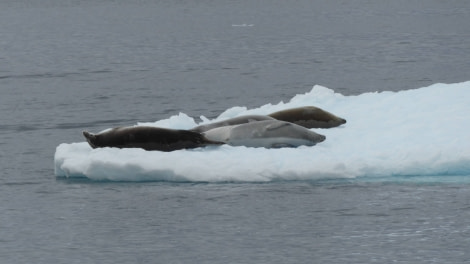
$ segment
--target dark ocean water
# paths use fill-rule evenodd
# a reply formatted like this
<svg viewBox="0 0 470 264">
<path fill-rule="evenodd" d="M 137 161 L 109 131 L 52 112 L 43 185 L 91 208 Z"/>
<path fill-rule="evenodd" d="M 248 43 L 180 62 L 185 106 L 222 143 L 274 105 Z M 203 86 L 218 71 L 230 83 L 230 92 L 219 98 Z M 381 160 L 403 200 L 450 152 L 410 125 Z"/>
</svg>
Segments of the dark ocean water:
<svg viewBox="0 0 470 264">
<path fill-rule="evenodd" d="M 470 258 L 470 186 L 466 180 L 441 181 L 438 176 L 424 179 L 392 178 L 371 182 L 359 179 L 304 182 L 280 182 L 261 184 L 205 184 L 156 182 L 118 183 L 58 179 L 54 176 L 53 159 L 55 148 L 59 143 L 83 141 L 81 131 L 87 129 L 95 131 L 110 127 L 159 120 L 182 112 L 195 117 L 214 117 L 231 106 L 252 107 L 289 100 L 292 96 L 309 91 L 314 84 L 320 84 L 346 95 L 354 95 L 372 91 L 394 91 L 424 87 L 437 82 L 452 83 L 470 80 L 470 4 L 465 1 L 218 1 L 60 1 L 56 0 L 34 1 L 0 1 L 0 211 L 0 263 L 393 263 L 463 263 Z"/>
</svg>

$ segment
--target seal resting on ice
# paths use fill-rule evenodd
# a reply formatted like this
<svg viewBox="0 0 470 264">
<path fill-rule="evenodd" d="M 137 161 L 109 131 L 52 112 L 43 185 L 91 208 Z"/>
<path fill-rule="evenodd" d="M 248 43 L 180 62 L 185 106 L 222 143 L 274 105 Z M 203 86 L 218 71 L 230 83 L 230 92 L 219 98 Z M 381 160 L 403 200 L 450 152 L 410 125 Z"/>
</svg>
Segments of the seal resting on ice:
<svg viewBox="0 0 470 264">
<path fill-rule="evenodd" d="M 296 147 L 304 145 L 308 146 L 312 146 L 325 140 L 326 136 L 315 133 L 304 127 L 288 122 L 276 120 L 265 120 L 263 121 L 251 122 L 237 125 L 217 127 L 202 133 L 209 140 L 217 142 L 222 142 L 234 146 L 259 147 L 269 148 Z"/>
<path fill-rule="evenodd" d="M 320 108 L 312 106 L 301 107 L 288 109 L 276 112 L 269 114 L 269 116 L 275 118 L 275 119 L 293 123 L 308 128 L 330 128 L 339 126 L 346 123 L 346 120 L 335 115 Z"/>
<path fill-rule="evenodd" d="M 119 127 L 111 129 L 95 134 L 86 131 L 82 131 L 87 141 L 92 148 L 112 147 L 121 148 L 141 148 L 147 150 L 170 151 L 203 147 L 209 145 L 218 145 L 224 143 L 208 140 L 205 136 L 200 133 L 191 131 L 162 128 L 146 126 L 134 126 L 132 127 Z"/>
</svg>

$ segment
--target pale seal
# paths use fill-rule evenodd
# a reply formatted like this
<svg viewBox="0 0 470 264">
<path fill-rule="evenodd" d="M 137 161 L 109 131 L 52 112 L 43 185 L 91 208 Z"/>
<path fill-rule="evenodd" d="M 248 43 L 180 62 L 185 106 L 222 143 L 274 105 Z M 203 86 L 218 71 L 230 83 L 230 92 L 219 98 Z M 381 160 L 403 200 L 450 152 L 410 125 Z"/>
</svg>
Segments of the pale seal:
<svg viewBox="0 0 470 264">
<path fill-rule="evenodd" d="M 269 116 L 275 118 L 275 119 L 293 123 L 308 128 L 330 128 L 339 126 L 346 123 L 346 120 L 324 110 L 313 106 L 304 106 L 306 107 L 293 108 L 284 110 L 269 114 Z"/>
<path fill-rule="evenodd" d="M 203 135 L 208 139 L 212 141 L 221 142 L 234 146 L 259 147 L 270 148 L 293 147 L 297 147 L 303 145 L 312 146 L 320 142 L 324 141 L 326 137 L 301 126 L 288 122 L 276 120 L 264 120 L 236 125 L 219 127 L 203 132 Z"/>
<path fill-rule="evenodd" d="M 209 140 L 199 133 L 191 131 L 170 129 L 144 126 L 135 126 L 133 127 L 120 127 L 107 130 L 97 134 L 92 134 L 84 130 L 83 134 L 91 147 L 96 148 L 108 147 L 125 148 L 141 148 L 147 150 L 172 151 L 182 149 L 188 149 L 202 147 L 209 145 L 218 145 L 223 143 Z"/>
<path fill-rule="evenodd" d="M 268 116 L 262 115 L 243 115 L 245 116 L 241 116 L 220 121 L 203 125 L 197 126 L 189 130 L 199 132 L 204 132 L 214 128 L 226 126 L 235 125 L 254 122 L 268 120 L 276 120 L 273 118 Z"/>
</svg>

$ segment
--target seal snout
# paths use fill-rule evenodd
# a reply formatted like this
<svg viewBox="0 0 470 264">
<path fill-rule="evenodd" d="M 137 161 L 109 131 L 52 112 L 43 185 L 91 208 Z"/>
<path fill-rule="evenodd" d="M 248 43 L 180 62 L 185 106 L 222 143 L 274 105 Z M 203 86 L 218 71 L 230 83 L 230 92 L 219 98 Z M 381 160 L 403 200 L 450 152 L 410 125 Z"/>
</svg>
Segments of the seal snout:
<svg viewBox="0 0 470 264">
<path fill-rule="evenodd" d="M 87 131 L 83 131 L 83 134 L 89 144 L 92 148 L 96 148 L 96 146 L 94 142 L 96 140 L 96 136 L 94 134 L 90 133 Z"/>
</svg>

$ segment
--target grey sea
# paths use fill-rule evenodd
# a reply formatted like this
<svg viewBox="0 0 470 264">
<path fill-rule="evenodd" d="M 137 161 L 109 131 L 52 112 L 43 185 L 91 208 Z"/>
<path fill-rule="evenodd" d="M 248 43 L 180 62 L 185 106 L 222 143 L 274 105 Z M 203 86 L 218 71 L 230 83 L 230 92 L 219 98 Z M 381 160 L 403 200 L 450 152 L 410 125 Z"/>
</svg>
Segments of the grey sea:
<svg viewBox="0 0 470 264">
<path fill-rule="evenodd" d="M 255 183 L 100 182 L 84 179 L 57 178 L 54 174 L 54 151 L 61 142 L 82 142 L 82 130 L 98 131 L 106 128 L 160 120 L 182 112 L 197 118 L 202 115 L 213 118 L 232 106 L 256 107 L 289 99 L 320 84 L 347 96 L 376 91 L 396 91 L 423 87 L 436 83 L 455 83 L 470 80 L 470 1 L 457 0 L 332 1 L 322 0 L 271 1 L 187 0 L 171 1 L 151 0 L 0 0 L 0 263 L 345 263 L 470 263 L 470 185 L 468 179 L 448 181 L 439 176 L 427 178 L 390 177 L 384 180 L 349 179 Z"/>
</svg>

